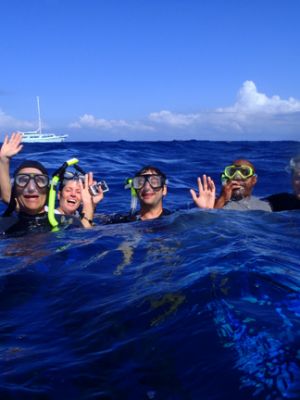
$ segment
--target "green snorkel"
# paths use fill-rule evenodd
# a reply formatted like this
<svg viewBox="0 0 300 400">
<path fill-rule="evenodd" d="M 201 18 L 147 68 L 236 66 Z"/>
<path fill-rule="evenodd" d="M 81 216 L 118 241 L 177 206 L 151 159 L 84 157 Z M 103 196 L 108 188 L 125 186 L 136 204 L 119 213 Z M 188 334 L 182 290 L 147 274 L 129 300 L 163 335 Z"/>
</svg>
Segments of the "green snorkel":
<svg viewBox="0 0 300 400">
<path fill-rule="evenodd" d="M 128 178 L 125 182 L 125 189 L 131 189 L 131 206 L 130 213 L 133 215 L 137 207 L 137 193 L 133 186 L 133 180 L 132 178 Z"/>
<path fill-rule="evenodd" d="M 76 169 L 80 170 L 82 169 L 75 165 L 79 162 L 79 160 L 75 158 L 73 158 L 63 163 L 61 167 L 59 168 L 53 173 L 49 192 L 48 205 L 48 219 L 53 229 L 51 230 L 56 231 L 58 230 L 58 226 L 59 224 L 55 217 L 55 211 L 56 193 L 56 189 L 61 179 L 61 177 L 64 173 L 68 167 L 74 165 Z"/>
</svg>

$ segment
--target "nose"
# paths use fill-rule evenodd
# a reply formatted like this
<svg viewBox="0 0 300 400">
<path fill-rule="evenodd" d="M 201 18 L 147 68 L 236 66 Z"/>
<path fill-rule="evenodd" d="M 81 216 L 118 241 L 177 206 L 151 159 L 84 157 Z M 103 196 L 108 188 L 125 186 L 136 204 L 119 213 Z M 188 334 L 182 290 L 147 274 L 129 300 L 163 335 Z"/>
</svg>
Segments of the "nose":
<svg viewBox="0 0 300 400">
<path fill-rule="evenodd" d="M 144 189 L 151 189 L 151 186 L 149 182 L 147 180 L 144 185 Z"/>
<path fill-rule="evenodd" d="M 238 180 L 242 180 L 242 177 L 239 171 L 235 172 L 235 173 L 232 180 L 236 180 L 234 181 Z"/>
<path fill-rule="evenodd" d="M 31 192 L 36 191 L 37 189 L 36 183 L 35 182 L 33 178 L 30 178 L 29 182 L 27 186 L 27 190 Z"/>
</svg>

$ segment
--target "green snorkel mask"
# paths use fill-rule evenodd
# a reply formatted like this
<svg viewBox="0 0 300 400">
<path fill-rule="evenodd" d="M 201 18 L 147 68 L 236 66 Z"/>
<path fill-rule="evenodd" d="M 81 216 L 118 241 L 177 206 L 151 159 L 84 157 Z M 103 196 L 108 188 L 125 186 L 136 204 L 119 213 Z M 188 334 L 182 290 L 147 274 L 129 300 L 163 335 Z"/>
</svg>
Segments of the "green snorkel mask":
<svg viewBox="0 0 300 400">
<path fill-rule="evenodd" d="M 137 207 L 137 194 L 136 190 L 133 186 L 133 179 L 131 178 L 127 178 L 129 179 L 126 179 L 124 188 L 127 189 L 131 189 L 131 206 L 130 213 L 133 215 Z"/>
<path fill-rule="evenodd" d="M 53 229 L 51 230 L 56 231 L 58 230 L 58 226 L 59 224 L 55 217 L 55 213 L 56 191 L 58 185 L 59 185 L 67 168 L 70 166 L 74 166 L 77 171 L 84 175 L 86 173 L 77 165 L 79 161 L 79 160 L 75 158 L 71 158 L 73 159 L 68 160 L 61 165 L 63 166 L 60 167 L 53 173 L 49 192 L 48 207 L 48 219 Z"/>
</svg>

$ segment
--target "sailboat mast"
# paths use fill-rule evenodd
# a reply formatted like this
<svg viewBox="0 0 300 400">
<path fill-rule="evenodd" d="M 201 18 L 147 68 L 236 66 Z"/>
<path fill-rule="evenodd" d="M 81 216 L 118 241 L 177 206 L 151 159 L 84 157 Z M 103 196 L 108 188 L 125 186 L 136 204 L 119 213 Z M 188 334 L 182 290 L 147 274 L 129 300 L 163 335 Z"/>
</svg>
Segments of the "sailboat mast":
<svg viewBox="0 0 300 400">
<path fill-rule="evenodd" d="M 37 100 L 38 116 L 38 131 L 41 135 L 42 134 L 42 130 L 41 121 L 40 109 L 39 96 L 37 96 Z"/>
</svg>

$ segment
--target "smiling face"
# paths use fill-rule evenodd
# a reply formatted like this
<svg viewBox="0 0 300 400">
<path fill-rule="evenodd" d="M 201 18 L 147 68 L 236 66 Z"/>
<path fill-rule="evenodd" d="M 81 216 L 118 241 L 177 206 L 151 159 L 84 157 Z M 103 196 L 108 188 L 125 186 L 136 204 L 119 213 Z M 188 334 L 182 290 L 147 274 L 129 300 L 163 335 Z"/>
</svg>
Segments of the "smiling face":
<svg viewBox="0 0 300 400">
<path fill-rule="evenodd" d="M 48 186 L 43 188 L 38 187 L 35 180 L 32 176 L 44 174 L 40 170 L 36 168 L 27 167 L 20 170 L 17 175 L 28 174 L 33 174 L 29 181 L 25 187 L 21 187 L 15 184 L 15 188 L 16 198 L 19 205 L 20 211 L 31 215 L 35 215 L 44 212 L 44 207 L 46 203 L 48 191 Z"/>
<path fill-rule="evenodd" d="M 74 214 L 79 207 L 81 203 L 82 198 L 80 188 L 78 181 L 79 180 L 69 180 L 65 185 L 62 190 L 58 193 L 59 205 L 59 209 L 63 214 L 68 215 Z"/>
<path fill-rule="evenodd" d="M 149 182 L 149 179 L 147 179 L 144 185 L 141 189 L 137 190 L 137 195 L 139 199 L 142 211 L 144 208 L 151 209 L 162 208 L 162 201 L 163 197 L 167 194 L 167 186 L 163 184 L 163 187 L 156 188 L 152 188 Z M 150 170 L 146 170 L 140 175 L 151 175 L 149 174 L 157 175 L 157 172 L 153 170 L 149 169 Z"/>
<path fill-rule="evenodd" d="M 234 178 L 230 180 L 234 186 L 235 187 L 232 192 L 232 199 L 237 200 L 243 199 L 243 198 L 251 196 L 253 189 L 257 182 L 257 176 L 255 175 L 248 177 L 250 178 L 244 179 L 238 172 L 234 177 Z M 240 159 L 242 160 L 237 160 L 232 163 L 236 166 L 248 166 L 252 168 L 254 172 L 255 170 L 253 164 L 246 160 Z"/>
</svg>

